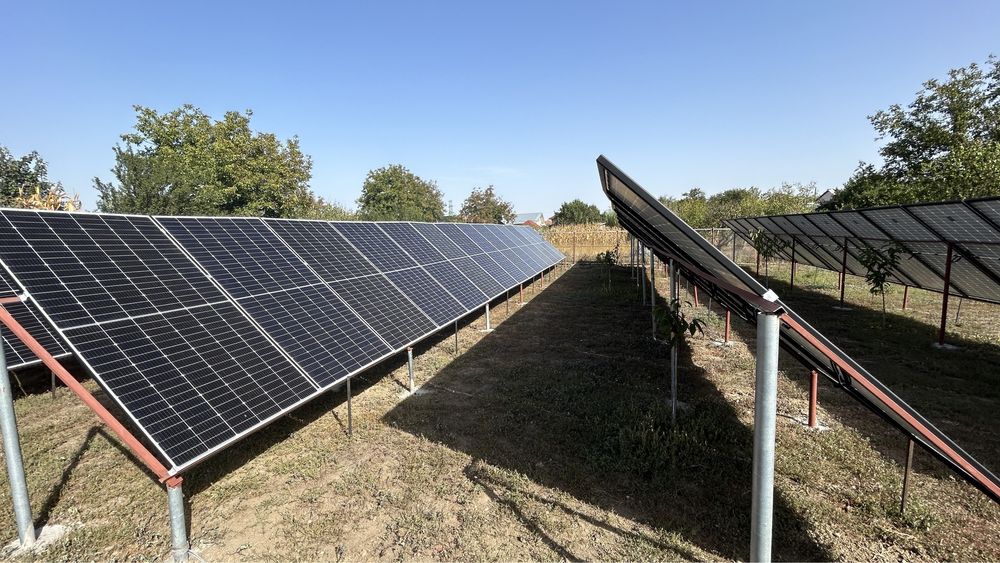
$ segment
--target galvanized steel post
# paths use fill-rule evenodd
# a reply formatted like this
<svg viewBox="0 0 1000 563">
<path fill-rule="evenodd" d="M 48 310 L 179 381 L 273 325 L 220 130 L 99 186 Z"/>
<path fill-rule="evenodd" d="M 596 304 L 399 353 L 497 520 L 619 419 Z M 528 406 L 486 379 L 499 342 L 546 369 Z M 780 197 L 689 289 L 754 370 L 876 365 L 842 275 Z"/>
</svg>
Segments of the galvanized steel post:
<svg viewBox="0 0 1000 563">
<path fill-rule="evenodd" d="M 412 393 L 414 390 L 414 380 L 413 357 L 413 348 L 408 346 L 407 351 L 408 380 L 409 387 L 409 391 Z"/>
<path fill-rule="evenodd" d="M 671 379 L 671 418 L 672 424 L 676 424 L 677 402 L 678 359 L 679 347 L 677 341 L 677 335 L 670 333 L 671 343 L 670 361 Z M 675 314 L 679 307 L 677 269 L 674 262 L 671 258 L 669 261 L 670 281 L 670 308 Z"/>
<path fill-rule="evenodd" d="M 457 355 L 459 351 L 459 337 L 458 320 L 456 320 L 454 324 L 455 329 L 454 334 L 454 351 Z"/>
<path fill-rule="evenodd" d="M 179 480 L 174 484 L 167 484 L 167 491 L 172 543 L 172 557 L 174 562 L 181 563 L 188 561 L 189 546 L 187 535 L 184 500 L 181 482 Z"/>
<path fill-rule="evenodd" d="M 941 318 L 938 337 L 938 345 L 944 345 L 947 318 L 949 297 L 951 284 L 950 279 L 954 245 L 948 242 L 944 275 L 944 281 Z"/>
<path fill-rule="evenodd" d="M 485 331 L 488 332 L 492 331 L 491 324 L 490 307 L 489 303 L 485 303 L 485 317 L 486 327 Z"/>
<path fill-rule="evenodd" d="M 763 562 L 771 560 L 772 525 L 773 513 L 775 440 L 777 385 L 780 317 L 777 313 L 761 313 L 757 314 L 757 339 L 756 354 L 753 459 L 750 561 Z"/>
<path fill-rule="evenodd" d="M 641 266 L 640 273 L 640 280 L 641 288 L 642 304 L 646 304 L 646 269 L 645 248 L 642 246 L 640 246 L 640 262 Z"/>
<path fill-rule="evenodd" d="M 656 327 L 655 304 L 655 297 L 656 293 L 655 284 L 655 256 L 651 251 L 650 256 L 650 305 L 652 328 L 652 335 L 655 340 L 656 338 Z"/>
<path fill-rule="evenodd" d="M 353 438 L 353 429 L 352 406 L 352 399 L 351 380 L 352 379 L 348 378 L 346 384 L 347 400 L 348 422 L 348 436 Z"/>
<path fill-rule="evenodd" d="M 36 537 L 27 490 L 13 400 L 13 394 L 2 341 L 0 338 L 0 431 L 2 435 L 4 454 L 13 503 L 13 508 L 19 541 L 21 547 L 29 547 L 34 544 Z"/>
</svg>

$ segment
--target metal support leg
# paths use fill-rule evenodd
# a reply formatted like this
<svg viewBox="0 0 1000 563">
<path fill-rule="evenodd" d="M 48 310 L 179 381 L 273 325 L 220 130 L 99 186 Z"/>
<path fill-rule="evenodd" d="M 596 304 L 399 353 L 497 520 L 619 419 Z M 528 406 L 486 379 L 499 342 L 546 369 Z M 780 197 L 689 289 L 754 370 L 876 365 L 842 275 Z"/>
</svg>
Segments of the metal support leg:
<svg viewBox="0 0 1000 563">
<path fill-rule="evenodd" d="M 730 338 L 731 322 L 731 312 L 727 309 L 725 313 L 725 323 L 724 338 L 724 342 L 728 343 Z"/>
<path fill-rule="evenodd" d="M 642 299 L 642 304 L 646 304 L 646 267 L 645 252 L 645 248 L 640 248 L 641 255 L 640 260 L 641 267 L 640 272 L 641 293 Z"/>
<path fill-rule="evenodd" d="M 950 280 L 953 252 L 953 245 L 949 243 L 947 249 L 944 277 L 944 282 L 942 304 L 941 320 L 938 337 L 938 345 L 944 345 L 950 289 Z"/>
<path fill-rule="evenodd" d="M 0 340 L 0 431 L 2 435 L 4 456 L 10 485 L 15 519 L 20 545 L 28 548 L 34 544 L 36 537 L 27 490 L 13 400 L 13 393 L 3 347 L 2 340 Z"/>
<path fill-rule="evenodd" d="M 505 301 L 506 313 L 509 317 L 510 311 L 510 301 L 509 288 L 505 293 Z"/>
<path fill-rule="evenodd" d="M 676 425 L 677 403 L 678 357 L 679 349 L 676 339 L 676 335 L 670 334 L 671 342 L 670 362 L 671 378 L 670 382 L 671 388 L 671 419 L 672 425 Z M 669 261 L 670 279 L 670 306 L 675 312 L 679 308 L 678 295 L 678 288 L 677 269 L 672 259 Z"/>
<path fill-rule="evenodd" d="M 519 285 L 519 299 L 520 305 L 524 305 L 523 290 L 523 283 L 522 283 L 520 284 Z"/>
<path fill-rule="evenodd" d="M 910 438 L 908 442 L 903 481 L 901 498 L 900 513 L 904 515 L 908 494 L 913 461 L 914 445 L 914 441 Z"/>
<path fill-rule="evenodd" d="M 414 377 L 413 360 L 413 351 L 412 347 L 408 347 L 407 350 L 408 374 L 408 378 L 409 390 L 412 393 L 415 387 Z"/>
<path fill-rule="evenodd" d="M 485 303 L 485 319 L 486 325 L 485 332 L 490 332 L 493 330 L 491 326 L 491 322 L 490 307 L 489 303 Z"/>
<path fill-rule="evenodd" d="M 843 306 L 845 296 L 846 282 L 846 265 L 848 250 L 848 242 L 845 238 L 843 249 L 840 279 L 840 302 Z"/>
<path fill-rule="evenodd" d="M 904 292 L 902 306 L 902 310 L 906 310 L 907 308 L 908 294 L 908 286 L 904 286 Z"/>
<path fill-rule="evenodd" d="M 348 425 L 348 436 L 353 438 L 353 428 L 352 405 L 352 397 L 351 380 L 352 379 L 348 378 L 346 384 L 347 399 Z"/>
<path fill-rule="evenodd" d="M 56 384 L 56 376 L 54 371 L 50 370 L 51 384 L 51 394 L 52 398 L 55 398 Z"/>
<path fill-rule="evenodd" d="M 694 303 L 695 307 L 699 307 L 700 306 L 698 289 L 697 285 L 693 285 L 693 291 Z"/>
<path fill-rule="evenodd" d="M 656 293 L 655 286 L 655 256 L 651 252 L 650 259 L 650 274 L 651 278 L 650 285 L 650 305 L 652 329 L 652 334 L 654 341 L 657 335 L 656 328 L 655 303 L 655 297 Z"/>
<path fill-rule="evenodd" d="M 454 335 L 454 351 L 457 356 L 459 349 L 459 336 L 458 321 L 456 320 L 454 324 L 455 328 Z"/>
<path fill-rule="evenodd" d="M 167 486 L 167 491 L 172 543 L 172 557 L 174 562 L 180 563 L 188 561 L 189 546 L 187 534 L 184 499 L 181 483 L 177 482 L 176 484 Z"/>
<path fill-rule="evenodd" d="M 780 317 L 776 314 L 758 313 L 757 318 L 757 348 L 756 352 L 753 469 L 750 561 L 762 562 L 771 560 L 773 505 L 775 437 L 777 387 L 777 372 Z"/>
<path fill-rule="evenodd" d="M 810 377 L 810 392 L 808 418 L 808 424 L 810 428 L 814 428 L 818 427 L 817 418 L 818 380 L 818 374 L 816 370 L 811 370 Z"/>
</svg>

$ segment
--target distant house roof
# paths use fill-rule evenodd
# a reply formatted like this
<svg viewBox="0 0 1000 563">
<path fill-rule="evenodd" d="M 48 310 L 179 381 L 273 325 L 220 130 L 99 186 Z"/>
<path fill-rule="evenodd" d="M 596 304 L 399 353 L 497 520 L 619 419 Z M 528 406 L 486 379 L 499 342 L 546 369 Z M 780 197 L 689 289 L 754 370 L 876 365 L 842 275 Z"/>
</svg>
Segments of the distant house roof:
<svg viewBox="0 0 1000 563">
<path fill-rule="evenodd" d="M 828 189 L 817 197 L 816 201 L 821 204 L 825 203 L 832 199 L 835 193 L 832 189 Z"/>
<path fill-rule="evenodd" d="M 517 214 L 513 222 L 515 224 L 521 225 L 530 222 L 534 223 L 538 225 L 544 224 L 545 221 L 543 213 L 539 212 L 533 213 L 523 213 Z"/>
</svg>

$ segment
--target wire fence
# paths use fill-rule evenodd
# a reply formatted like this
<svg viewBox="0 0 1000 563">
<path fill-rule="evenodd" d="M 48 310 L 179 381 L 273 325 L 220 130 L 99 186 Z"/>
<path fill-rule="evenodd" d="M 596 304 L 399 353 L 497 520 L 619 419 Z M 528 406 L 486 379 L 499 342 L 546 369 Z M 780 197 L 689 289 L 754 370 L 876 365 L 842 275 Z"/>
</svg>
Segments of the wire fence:
<svg viewBox="0 0 1000 563">
<path fill-rule="evenodd" d="M 571 262 L 596 260 L 599 254 L 617 251 L 619 263 L 627 263 L 629 258 L 629 242 L 627 230 L 595 226 L 593 227 L 581 226 L 577 228 L 551 228 L 541 232 L 546 240 L 564 254 Z M 750 264 L 755 262 L 757 254 L 751 245 L 728 228 L 695 229 L 695 230 L 718 249 L 739 264 Z"/>
</svg>

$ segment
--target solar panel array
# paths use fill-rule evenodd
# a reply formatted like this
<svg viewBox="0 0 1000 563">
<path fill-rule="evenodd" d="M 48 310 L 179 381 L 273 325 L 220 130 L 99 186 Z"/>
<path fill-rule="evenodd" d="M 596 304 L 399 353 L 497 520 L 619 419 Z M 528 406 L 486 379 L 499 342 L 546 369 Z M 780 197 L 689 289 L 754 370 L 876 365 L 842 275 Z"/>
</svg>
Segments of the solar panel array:
<svg viewBox="0 0 1000 563">
<path fill-rule="evenodd" d="M 835 271 L 845 270 L 852 275 L 864 276 L 867 270 L 858 260 L 864 248 L 879 250 L 890 244 L 898 245 L 902 251 L 899 265 L 892 273 L 892 282 L 938 292 L 944 292 L 949 246 L 952 250 L 948 294 L 1000 304 L 1000 198 L 993 197 L 959 202 L 931 203 L 841 211 L 742 218 L 725 221 L 726 225 L 750 242 L 755 233 L 761 232 L 784 243 L 779 253 L 781 258 Z"/>
<path fill-rule="evenodd" d="M 782 348 L 803 363 L 807 368 L 816 370 L 832 380 L 843 390 L 907 434 L 996 501 L 1000 502 L 1000 480 L 851 358 L 839 349 L 739 266 L 733 262 L 603 156 L 597 162 L 603 189 L 611 201 L 622 226 L 664 261 L 673 260 L 679 272 L 721 304 L 751 323 L 756 323 L 758 311 L 782 311 L 780 334 Z M 760 225 L 759 221 L 742 223 Z"/>
<path fill-rule="evenodd" d="M 44 345 L 49 352 L 74 353 L 147 438 L 175 475 L 361 370 L 431 334 L 560 261 L 563 256 L 527 227 L 406 223 L 341 223 L 251 218 L 157 217 L 0 210 L 0 259 L 10 275 L 8 293 L 30 297 L 21 307 L 38 318 L 32 334 L 50 334 Z M 25 354 L 12 337 L 7 345 L 12 354 Z"/>
</svg>

